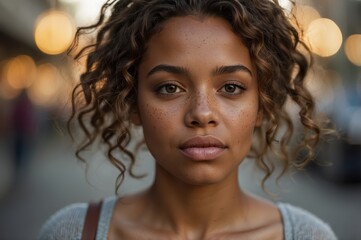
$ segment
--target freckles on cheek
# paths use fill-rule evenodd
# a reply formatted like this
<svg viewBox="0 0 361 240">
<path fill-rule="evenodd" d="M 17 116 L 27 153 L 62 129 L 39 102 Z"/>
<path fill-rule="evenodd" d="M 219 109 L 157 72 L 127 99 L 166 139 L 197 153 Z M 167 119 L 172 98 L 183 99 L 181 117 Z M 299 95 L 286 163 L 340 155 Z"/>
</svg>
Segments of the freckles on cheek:
<svg viewBox="0 0 361 240">
<path fill-rule="evenodd" d="M 251 128 L 254 124 L 254 121 L 252 117 L 252 113 L 251 113 L 247 111 L 243 110 L 241 111 L 240 111 L 237 117 L 238 119 L 238 123 L 241 129 L 244 131 L 247 129 Z"/>
<path fill-rule="evenodd" d="M 161 119 L 161 115 L 159 109 L 155 107 L 149 106 L 147 103 L 144 110 L 144 119 L 146 124 L 151 126 L 150 127 L 154 130 L 156 130 L 158 125 L 157 122 L 159 122 Z"/>
<path fill-rule="evenodd" d="M 161 108 L 155 106 L 151 106 L 147 103 L 144 109 L 143 121 L 144 119 L 143 126 L 146 125 L 149 127 L 154 131 L 155 131 L 159 129 L 164 129 L 166 126 L 167 128 L 171 127 L 171 123 L 170 125 L 169 123 L 174 115 L 174 114 L 168 112 Z"/>
</svg>

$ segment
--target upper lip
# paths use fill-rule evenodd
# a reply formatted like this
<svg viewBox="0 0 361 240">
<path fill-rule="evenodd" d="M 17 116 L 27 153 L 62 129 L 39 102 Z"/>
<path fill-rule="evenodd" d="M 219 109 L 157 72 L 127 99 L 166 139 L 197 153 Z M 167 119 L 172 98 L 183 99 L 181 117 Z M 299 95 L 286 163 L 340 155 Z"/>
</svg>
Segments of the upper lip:
<svg viewBox="0 0 361 240">
<path fill-rule="evenodd" d="M 226 148 L 226 146 L 222 141 L 217 138 L 213 136 L 207 135 L 209 136 L 196 136 L 191 138 L 187 140 L 182 144 L 181 143 L 180 149 L 193 148 L 202 148 L 211 147 Z"/>
</svg>

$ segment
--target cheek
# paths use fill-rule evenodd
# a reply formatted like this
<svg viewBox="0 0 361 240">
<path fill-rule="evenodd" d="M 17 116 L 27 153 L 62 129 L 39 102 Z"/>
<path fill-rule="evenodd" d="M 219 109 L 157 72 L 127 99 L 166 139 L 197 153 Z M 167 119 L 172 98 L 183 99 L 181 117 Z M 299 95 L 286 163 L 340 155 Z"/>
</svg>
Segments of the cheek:
<svg viewBox="0 0 361 240">
<path fill-rule="evenodd" d="M 237 138 L 237 142 L 241 142 L 241 143 L 249 140 L 250 142 L 252 139 L 254 130 L 257 120 L 257 114 L 258 116 L 257 108 L 253 105 L 255 104 L 250 104 L 232 112 L 232 118 L 230 119 L 229 126 L 233 128 L 229 130 L 231 131 L 231 132 L 240 137 L 241 138 Z"/>
<path fill-rule="evenodd" d="M 243 128 L 243 129 L 252 130 L 254 127 L 256 122 L 257 114 L 252 108 L 251 111 L 242 111 L 239 115 L 239 119 L 241 119 L 241 124 Z"/>
<path fill-rule="evenodd" d="M 155 140 L 159 137 L 165 135 L 173 129 L 175 121 L 174 122 L 175 111 L 172 109 L 165 109 L 147 104 L 145 104 L 141 109 L 141 114 L 143 129 L 146 138 L 151 138 Z"/>
<path fill-rule="evenodd" d="M 152 104 L 145 104 L 141 109 L 142 126 L 144 135 L 145 142 L 150 152 L 156 160 L 157 162 L 161 162 L 168 158 L 169 155 L 172 151 L 172 147 L 175 143 L 172 141 L 176 135 L 176 126 L 179 125 L 176 120 L 175 114 L 175 110 L 167 110 L 158 106 L 157 107 Z"/>
<path fill-rule="evenodd" d="M 141 115 L 144 131 L 154 130 L 157 131 L 159 125 L 156 123 L 162 121 L 163 117 L 163 115 L 161 111 L 158 108 L 152 107 L 147 104 L 145 106 L 141 108 Z"/>
</svg>

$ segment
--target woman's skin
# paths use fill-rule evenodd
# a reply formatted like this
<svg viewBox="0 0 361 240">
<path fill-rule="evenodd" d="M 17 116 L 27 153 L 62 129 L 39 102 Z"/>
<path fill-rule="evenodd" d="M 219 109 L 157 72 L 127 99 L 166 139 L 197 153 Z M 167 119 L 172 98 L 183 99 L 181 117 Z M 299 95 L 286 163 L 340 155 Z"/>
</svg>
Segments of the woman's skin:
<svg viewBox="0 0 361 240">
<path fill-rule="evenodd" d="M 137 108 L 132 117 L 133 123 L 143 127 L 145 140 L 149 150 L 156 160 L 156 169 L 155 182 L 149 190 L 136 196 L 124 198 L 117 202 L 109 231 L 109 239 L 283 239 L 283 230 L 281 216 L 276 206 L 272 203 L 258 198 L 240 189 L 238 182 L 238 167 L 250 150 L 254 129 L 260 126 L 262 119 L 262 113 L 259 107 L 256 73 L 247 49 L 238 36 L 233 33 L 229 24 L 221 18 L 188 16 L 172 18 L 165 22 L 161 30 L 150 39 L 138 70 L 138 95 Z"/>
</svg>

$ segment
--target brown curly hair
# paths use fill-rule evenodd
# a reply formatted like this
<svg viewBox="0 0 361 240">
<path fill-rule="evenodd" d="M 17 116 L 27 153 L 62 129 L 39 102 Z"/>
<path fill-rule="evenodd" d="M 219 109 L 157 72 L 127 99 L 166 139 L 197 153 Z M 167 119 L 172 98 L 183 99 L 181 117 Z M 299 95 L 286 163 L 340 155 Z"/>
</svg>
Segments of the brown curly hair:
<svg viewBox="0 0 361 240">
<path fill-rule="evenodd" d="M 137 69 L 147 46 L 148 41 L 154 33 L 161 30 L 162 24 L 172 17 L 190 15 L 219 17 L 227 21 L 249 50 L 251 58 L 255 66 L 259 89 L 260 108 L 263 113 L 263 124 L 256 135 L 258 140 L 252 147 L 250 156 L 255 158 L 258 165 L 265 173 L 262 183 L 276 170 L 274 160 L 266 157 L 272 151 L 283 165 L 279 178 L 291 166 L 302 168 L 313 158 L 315 146 L 319 141 L 322 134 L 322 127 L 316 122 L 314 114 L 315 104 L 313 98 L 305 86 L 305 77 L 310 65 L 307 57 L 300 51 L 300 47 L 307 48 L 301 40 L 297 31 L 277 1 L 265 0 L 108 0 L 102 7 L 99 20 L 96 24 L 78 29 L 74 43 L 70 50 L 74 50 L 81 35 L 93 30 L 97 31 L 95 43 L 85 47 L 76 54 L 75 59 L 86 56 L 86 68 L 80 77 L 80 82 L 75 88 L 72 95 L 73 110 L 68 125 L 75 117 L 85 135 L 84 142 L 79 145 L 76 154 L 81 159 L 80 153 L 100 139 L 107 147 L 108 160 L 120 171 L 116 184 L 117 191 L 127 170 L 125 164 L 114 154 L 119 150 L 130 158 L 129 172 L 133 177 L 132 168 L 135 162 L 135 154 L 127 148 L 131 138 L 131 130 L 130 115 L 137 98 Z M 296 148 L 289 148 L 294 130 L 294 124 L 285 108 L 288 98 L 299 106 L 299 122 L 305 132 L 298 141 Z M 281 127 L 285 126 L 286 131 L 282 131 Z"/>
</svg>

